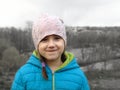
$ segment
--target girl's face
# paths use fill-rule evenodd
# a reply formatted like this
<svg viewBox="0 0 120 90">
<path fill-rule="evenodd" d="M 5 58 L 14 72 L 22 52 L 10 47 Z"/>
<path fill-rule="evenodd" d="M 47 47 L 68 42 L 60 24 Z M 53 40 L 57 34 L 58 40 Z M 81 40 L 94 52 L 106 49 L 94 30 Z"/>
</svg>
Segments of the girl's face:
<svg viewBox="0 0 120 90">
<path fill-rule="evenodd" d="M 50 35 L 48 36 L 47 36 L 41 40 L 38 46 L 39 52 L 41 56 L 42 56 L 47 60 L 61 60 L 61 56 L 64 50 L 65 46 L 64 41 L 60 36 L 56 35 Z"/>
</svg>

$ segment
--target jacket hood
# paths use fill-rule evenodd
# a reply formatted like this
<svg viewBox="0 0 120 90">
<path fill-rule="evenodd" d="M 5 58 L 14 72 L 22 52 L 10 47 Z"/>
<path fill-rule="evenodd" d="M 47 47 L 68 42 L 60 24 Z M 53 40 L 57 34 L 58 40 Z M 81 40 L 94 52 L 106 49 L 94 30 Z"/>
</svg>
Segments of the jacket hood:
<svg viewBox="0 0 120 90">
<path fill-rule="evenodd" d="M 54 71 L 62 70 L 67 69 L 68 69 L 76 67 L 79 67 L 77 63 L 75 62 L 77 62 L 76 59 L 72 53 L 66 52 L 65 51 L 66 58 L 65 62 Z M 27 62 L 29 64 L 31 64 L 37 67 L 42 68 L 42 66 L 40 58 L 37 51 L 35 50 L 34 49 L 33 53 Z M 75 65 L 75 63 L 76 63 L 76 64 Z"/>
</svg>

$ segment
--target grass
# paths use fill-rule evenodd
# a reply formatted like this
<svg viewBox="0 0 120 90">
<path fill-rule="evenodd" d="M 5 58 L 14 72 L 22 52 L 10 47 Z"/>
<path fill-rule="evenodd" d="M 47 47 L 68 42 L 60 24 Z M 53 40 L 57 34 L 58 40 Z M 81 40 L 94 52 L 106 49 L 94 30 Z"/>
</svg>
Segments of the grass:
<svg viewBox="0 0 120 90">
<path fill-rule="evenodd" d="M 93 71 L 89 71 L 85 72 L 86 75 L 89 80 L 90 80 L 93 79 L 91 80 L 96 79 L 101 79 L 114 78 L 115 79 L 120 78 L 120 70 L 104 70 L 100 71 L 97 70 Z"/>
<path fill-rule="evenodd" d="M 91 89 L 92 90 L 120 90 L 120 86 L 117 84 L 120 83 L 120 70 L 108 70 L 110 71 L 104 70 L 100 71 L 94 70 L 96 71 L 91 71 L 85 72 L 86 75 L 89 81 L 89 82 Z"/>
</svg>

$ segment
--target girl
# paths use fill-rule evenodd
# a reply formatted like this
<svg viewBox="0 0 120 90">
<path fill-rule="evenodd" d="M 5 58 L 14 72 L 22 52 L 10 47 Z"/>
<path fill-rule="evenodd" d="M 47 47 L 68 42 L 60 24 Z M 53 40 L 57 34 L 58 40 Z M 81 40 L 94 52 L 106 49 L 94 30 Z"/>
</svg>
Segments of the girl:
<svg viewBox="0 0 120 90">
<path fill-rule="evenodd" d="M 65 26 L 62 20 L 55 16 L 44 15 L 40 17 L 40 19 L 33 24 L 32 35 L 33 40 L 35 48 L 35 49 L 26 64 L 21 67 L 17 72 L 15 76 L 15 78 L 12 85 L 11 90 L 90 90 L 89 87 L 87 79 L 83 72 L 77 63 L 76 59 L 73 54 L 65 51 L 66 45 L 66 35 Z"/>
</svg>

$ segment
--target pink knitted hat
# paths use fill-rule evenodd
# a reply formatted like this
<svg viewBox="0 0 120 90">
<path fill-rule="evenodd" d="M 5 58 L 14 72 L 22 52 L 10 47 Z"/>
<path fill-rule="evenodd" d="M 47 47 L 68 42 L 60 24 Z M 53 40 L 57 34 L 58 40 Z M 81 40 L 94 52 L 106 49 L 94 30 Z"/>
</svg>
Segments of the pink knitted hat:
<svg viewBox="0 0 120 90">
<path fill-rule="evenodd" d="M 50 16 L 46 14 L 44 15 L 43 15 L 37 20 L 39 21 L 34 22 L 33 25 L 32 32 L 32 36 L 35 48 L 37 49 L 37 47 L 40 41 L 45 37 L 49 35 L 54 35 L 52 34 L 57 35 L 61 37 L 62 37 L 65 42 L 66 45 L 66 35 L 65 26 L 63 22 L 59 17 L 55 16 Z"/>
</svg>

